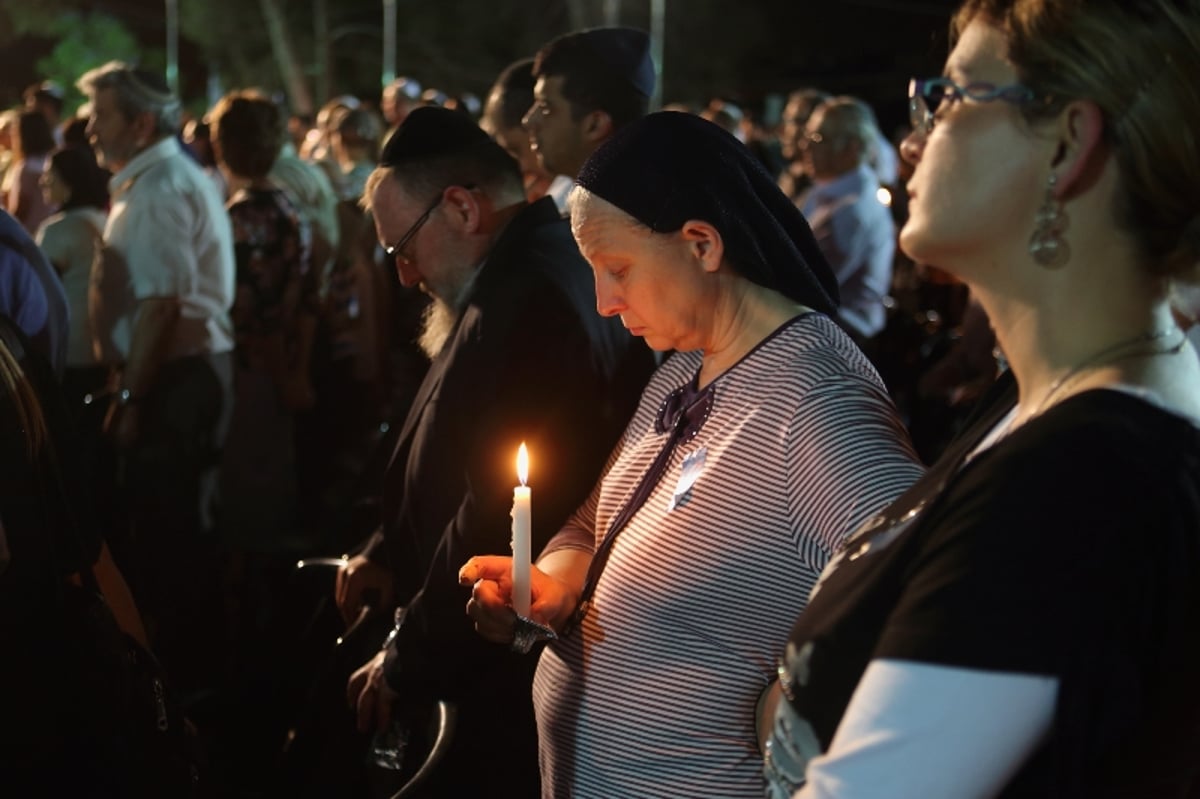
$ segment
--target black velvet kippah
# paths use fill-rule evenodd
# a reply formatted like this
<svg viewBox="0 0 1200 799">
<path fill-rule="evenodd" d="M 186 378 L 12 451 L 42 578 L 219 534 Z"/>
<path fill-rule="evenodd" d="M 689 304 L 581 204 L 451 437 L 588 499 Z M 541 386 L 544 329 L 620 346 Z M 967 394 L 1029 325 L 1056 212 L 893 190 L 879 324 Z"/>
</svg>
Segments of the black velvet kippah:
<svg viewBox="0 0 1200 799">
<path fill-rule="evenodd" d="M 655 85 L 655 71 L 650 52 L 650 40 L 648 34 L 640 30 L 622 27 L 588 29 L 578 33 L 579 38 L 608 66 L 623 77 L 643 96 L 649 97 L 653 94 Z"/>
<path fill-rule="evenodd" d="M 456 153 L 481 144 L 491 143 L 492 139 L 468 116 L 457 111 L 435 106 L 422 106 L 411 111 L 385 144 L 380 159 L 380 166 L 391 167 L 411 160 L 422 160 Z"/>
<path fill-rule="evenodd" d="M 577 183 L 659 233 L 678 231 L 689 218 L 709 222 L 721 233 L 727 259 L 742 276 L 830 316 L 836 311 L 839 296 L 836 279 L 804 217 L 754 155 L 732 135 L 711 122 L 687 113 L 658 111 L 625 126 L 593 153 L 579 173 Z"/>
</svg>

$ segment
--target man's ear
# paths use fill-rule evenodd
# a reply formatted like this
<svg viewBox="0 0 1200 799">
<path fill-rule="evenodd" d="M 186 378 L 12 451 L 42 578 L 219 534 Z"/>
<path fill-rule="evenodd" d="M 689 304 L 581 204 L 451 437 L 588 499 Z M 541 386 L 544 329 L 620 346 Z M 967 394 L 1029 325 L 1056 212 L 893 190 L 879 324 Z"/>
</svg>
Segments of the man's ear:
<svg viewBox="0 0 1200 799">
<path fill-rule="evenodd" d="M 1055 193 L 1060 200 L 1079 194 L 1091 186 L 1098 177 L 1109 155 L 1109 150 L 1103 139 L 1104 122 L 1101 110 L 1092 100 L 1077 100 L 1068 104 L 1060 114 L 1054 130 L 1058 138 L 1058 145 L 1053 164 L 1057 178 Z"/>
<path fill-rule="evenodd" d="M 680 234 L 689 247 L 690 251 L 705 272 L 715 272 L 720 268 L 724 255 L 724 245 L 720 232 L 709 222 L 694 219 L 685 221 L 680 230 Z"/>
<path fill-rule="evenodd" d="M 610 137 L 614 131 L 614 126 L 612 118 L 605 110 L 594 110 L 586 114 L 582 121 L 582 131 L 587 140 L 597 145 Z"/>
<path fill-rule="evenodd" d="M 148 111 L 137 113 L 133 118 L 131 124 L 136 134 L 134 140 L 139 148 L 143 148 L 149 145 L 155 136 L 156 126 L 156 121 L 154 115 Z"/>
<path fill-rule="evenodd" d="M 448 209 L 460 223 L 467 233 L 474 233 L 478 231 L 482 223 L 482 209 L 480 203 L 480 195 L 470 189 L 460 186 L 450 186 L 445 191 L 444 201 Z"/>
</svg>

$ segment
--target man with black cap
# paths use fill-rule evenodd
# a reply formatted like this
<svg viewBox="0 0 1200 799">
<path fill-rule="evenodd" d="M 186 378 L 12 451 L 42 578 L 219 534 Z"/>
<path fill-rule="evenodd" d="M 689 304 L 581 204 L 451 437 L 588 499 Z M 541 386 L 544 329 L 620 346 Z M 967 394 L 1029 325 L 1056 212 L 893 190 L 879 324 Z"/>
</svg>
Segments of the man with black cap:
<svg viewBox="0 0 1200 799">
<path fill-rule="evenodd" d="M 462 611 L 467 598 L 457 582 L 457 567 L 474 554 L 507 552 L 518 446 L 527 444 L 536 510 L 532 515 L 532 549 L 535 554 L 590 491 L 607 456 L 633 410 L 653 364 L 649 352 L 633 342 L 617 320 L 598 316 L 592 276 L 550 198 L 527 204 L 518 164 L 468 117 L 450 110 L 427 106 L 413 111 L 386 145 L 380 165 L 368 181 L 363 202 L 374 214 L 378 236 L 406 287 L 419 286 L 434 299 L 422 341 L 433 361 L 401 430 L 383 485 L 381 532 L 338 575 L 338 603 L 348 617 L 357 615 L 366 588 L 385 588 L 405 608 L 382 651 L 351 678 L 348 691 L 363 730 L 406 724 L 418 735 L 433 701 L 450 699 L 458 706 L 458 726 L 452 750 L 438 771 L 432 795 L 474 795 L 482 772 L 513 796 L 534 796 L 538 789 L 537 742 L 529 691 L 536 660 L 481 641 Z"/>
<path fill-rule="evenodd" d="M 655 70 L 650 54 L 650 39 L 644 31 L 628 28 L 596 28 L 565 34 L 546 44 L 534 58 L 534 103 L 523 120 L 533 147 L 546 170 L 554 174 L 575 176 L 591 154 L 620 128 L 645 115 L 655 86 Z"/>
</svg>

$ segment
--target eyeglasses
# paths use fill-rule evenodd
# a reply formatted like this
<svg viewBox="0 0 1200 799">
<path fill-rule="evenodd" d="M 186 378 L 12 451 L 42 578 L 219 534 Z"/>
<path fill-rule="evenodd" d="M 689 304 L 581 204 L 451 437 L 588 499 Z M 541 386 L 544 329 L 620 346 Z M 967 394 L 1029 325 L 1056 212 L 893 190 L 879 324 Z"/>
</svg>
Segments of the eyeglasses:
<svg viewBox="0 0 1200 799">
<path fill-rule="evenodd" d="M 1036 99 L 1033 90 L 1020 84 L 1011 84 L 999 87 L 987 82 L 974 82 L 964 87 L 946 78 L 918 79 L 910 79 L 908 90 L 910 122 L 914 132 L 926 137 L 932 130 L 937 120 L 937 113 L 950 104 L 965 98 L 978 102 L 1003 101 L 1022 106 Z"/>
<path fill-rule="evenodd" d="M 400 258 L 406 261 L 410 260 L 404 253 L 405 246 L 412 240 L 434 211 L 441 203 L 445 195 L 444 189 L 436 199 L 417 219 L 401 238 L 394 245 L 385 245 L 384 250 L 387 256 L 392 259 Z"/>
</svg>

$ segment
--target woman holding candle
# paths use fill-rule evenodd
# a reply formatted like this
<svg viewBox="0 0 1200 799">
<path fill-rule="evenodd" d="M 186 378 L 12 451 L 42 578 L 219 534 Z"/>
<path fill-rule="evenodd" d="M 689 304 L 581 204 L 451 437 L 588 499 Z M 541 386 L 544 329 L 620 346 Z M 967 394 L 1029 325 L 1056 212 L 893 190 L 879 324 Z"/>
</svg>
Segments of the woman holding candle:
<svg viewBox="0 0 1200 799">
<path fill-rule="evenodd" d="M 573 233 L 594 272 L 599 312 L 616 317 L 657 351 L 677 350 L 655 374 L 592 495 L 543 552 L 532 572 L 531 621 L 549 624 L 563 638 L 543 651 L 534 687 L 544 795 L 647 796 L 684 795 L 761 796 L 763 786 L 754 725 L 756 700 L 774 675 L 778 645 L 827 558 L 860 520 L 898 495 L 921 473 L 888 396 L 867 360 L 834 322 L 836 282 L 803 218 L 745 146 L 717 126 L 692 115 L 666 112 L 634 122 L 601 147 L 582 170 L 571 203 Z M 485 638 L 513 641 L 507 558 L 475 558 L 462 569 L 461 580 L 475 586 L 468 610 Z"/>
<path fill-rule="evenodd" d="M 913 131 L 902 150 L 915 165 L 901 245 L 915 261 L 942 266 L 967 282 L 987 312 L 1012 369 L 983 401 L 979 419 L 912 490 L 856 533 L 827 571 L 787 644 L 766 767 L 775 797 L 835 797 L 1189 797 L 1200 788 L 1200 415 L 1200 364 L 1170 315 L 1170 280 L 1195 278 L 1200 249 L 1200 145 L 1191 122 L 1200 118 L 1200 4 L 1193 0 L 968 0 L 953 19 L 954 47 L 942 77 L 912 82 Z"/>
</svg>

